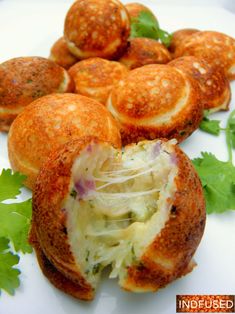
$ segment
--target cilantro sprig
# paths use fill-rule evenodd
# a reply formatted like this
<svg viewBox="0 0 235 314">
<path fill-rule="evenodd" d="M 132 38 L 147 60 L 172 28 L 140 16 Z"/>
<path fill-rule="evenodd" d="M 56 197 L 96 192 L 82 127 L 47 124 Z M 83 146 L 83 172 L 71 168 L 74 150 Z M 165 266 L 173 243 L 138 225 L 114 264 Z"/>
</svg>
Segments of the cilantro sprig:
<svg viewBox="0 0 235 314">
<path fill-rule="evenodd" d="M 221 121 L 212 119 L 214 120 L 209 119 L 209 116 L 211 112 L 210 110 L 204 110 L 204 116 L 199 126 L 200 130 L 201 130 L 210 134 L 218 136 L 219 135 L 221 130 L 227 130 L 220 126 Z"/>
<path fill-rule="evenodd" d="M 235 110 L 230 113 L 228 118 L 226 128 L 220 128 L 220 120 L 211 120 L 204 116 L 204 122 L 200 127 L 202 130 L 215 135 L 219 135 L 221 130 L 224 130 L 226 134 L 226 141 L 228 153 L 228 161 L 224 162 L 217 159 L 213 154 L 205 152 L 201 152 L 201 157 L 193 160 L 193 163 L 202 183 L 203 188 L 206 201 L 207 214 L 216 213 L 221 213 L 230 210 L 235 210 L 235 168 L 233 164 L 233 148 L 235 148 Z"/>
<path fill-rule="evenodd" d="M 14 253 L 20 251 L 23 253 L 31 253 L 32 249 L 27 240 L 30 225 L 31 215 L 31 199 L 21 202 L 17 201 L 13 202 L 21 192 L 21 188 L 23 187 L 23 183 L 26 177 L 18 173 L 14 173 L 9 169 L 3 169 L 0 176 L 0 291 L 4 290 L 13 296 L 15 289 L 20 285 L 19 277 L 20 271 L 14 267 L 19 261 L 19 255 Z M 10 199 L 12 203 L 8 203 Z"/>
<path fill-rule="evenodd" d="M 199 128 L 203 131 L 217 136 L 220 134 L 221 129 L 220 124 L 220 120 L 211 120 L 207 117 L 204 117 L 200 124 Z"/>
<path fill-rule="evenodd" d="M 18 264 L 19 260 L 19 256 L 11 252 L 9 246 L 9 242 L 10 241 L 5 238 L 0 238 L 0 293 L 2 288 L 4 290 L 7 292 L 11 295 L 13 295 L 15 290 L 20 284 L 19 276 L 20 272 L 17 268 L 13 267 Z"/>
<path fill-rule="evenodd" d="M 142 10 L 139 14 L 138 17 L 134 18 L 131 19 L 131 36 L 132 38 L 139 37 L 144 37 L 159 40 L 167 47 L 169 46 L 172 38 L 172 35 L 167 32 L 166 31 L 161 29 L 158 22 L 156 18 L 151 12 Z"/>
<path fill-rule="evenodd" d="M 235 168 L 229 161 L 225 162 L 218 160 L 212 153 L 203 152 L 201 158 L 197 158 L 193 160 L 194 165 L 200 177 L 202 184 L 206 201 L 206 208 L 208 214 L 215 213 L 221 213 L 231 209 L 235 209 Z"/>
<path fill-rule="evenodd" d="M 4 201 L 2 200 L 15 199 L 20 193 L 20 189 L 22 188 L 23 182 L 26 178 L 25 176 L 19 173 L 12 173 L 11 169 L 3 169 L 1 174 L 0 177 L 0 202 Z"/>
</svg>

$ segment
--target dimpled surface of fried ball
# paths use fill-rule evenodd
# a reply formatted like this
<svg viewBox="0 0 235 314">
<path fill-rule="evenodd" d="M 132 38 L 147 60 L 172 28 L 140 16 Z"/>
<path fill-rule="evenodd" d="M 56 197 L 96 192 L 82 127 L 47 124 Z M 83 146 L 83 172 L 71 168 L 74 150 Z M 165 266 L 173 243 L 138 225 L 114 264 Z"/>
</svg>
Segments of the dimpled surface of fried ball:
<svg viewBox="0 0 235 314">
<path fill-rule="evenodd" d="M 130 20 L 126 8 L 117 0 L 77 0 L 72 6 L 68 12 L 65 21 L 64 30 L 64 34 L 68 47 L 72 53 L 82 60 L 90 57 L 100 57 L 108 59 L 116 59 L 122 54 L 126 47 L 128 38 L 130 33 Z"/>
<path fill-rule="evenodd" d="M 68 48 L 65 40 L 64 37 L 61 37 L 54 43 L 51 49 L 49 59 L 53 61 L 59 65 L 66 69 L 68 69 L 77 62 L 78 62 L 78 58 L 73 55 Z"/>
<path fill-rule="evenodd" d="M 52 61 L 41 57 L 21 57 L 17 58 L 14 58 L 0 64 L 0 131 L 8 131 L 12 122 L 21 111 L 34 100 L 45 95 L 58 92 L 69 92 L 73 90 L 73 86 L 72 81 L 65 69 L 64 69 Z"/>
<path fill-rule="evenodd" d="M 106 140 L 118 148 L 121 144 L 119 129 L 116 122 L 106 108 L 101 104 L 92 99 L 84 96 L 73 94 L 53 94 L 41 98 L 33 102 L 15 119 L 10 129 L 8 140 L 8 149 L 9 159 L 13 170 L 21 172 L 27 176 L 26 185 L 32 189 L 40 167 L 47 157 L 51 150 L 55 149 L 72 139 L 87 135 L 95 135 L 99 138 Z"/>
<path fill-rule="evenodd" d="M 184 57 L 178 58 L 171 61 L 169 65 L 176 67 L 181 70 L 192 76 L 199 83 L 200 91 L 201 89 L 202 101 L 205 109 L 215 112 L 221 110 L 228 110 L 231 97 L 231 91 L 229 82 L 224 72 L 218 67 L 205 61 L 206 60 L 191 56 L 186 56 Z"/>
<path fill-rule="evenodd" d="M 170 45 L 168 49 L 172 53 L 172 57 L 173 56 L 178 53 L 176 52 L 179 46 L 180 47 L 186 38 L 199 31 L 198 29 L 186 28 L 184 29 L 180 29 L 172 33 L 172 37 Z"/>
<path fill-rule="evenodd" d="M 126 8 L 128 12 L 130 17 L 133 18 L 138 18 L 141 12 L 147 12 L 145 11 L 150 12 L 155 18 L 157 22 L 157 19 L 151 10 L 146 6 L 140 3 L 134 2 L 133 3 L 129 3 L 125 5 Z"/>
<path fill-rule="evenodd" d="M 169 52 L 166 47 L 162 44 L 153 39 L 145 38 L 132 38 L 129 42 L 127 50 L 124 54 L 118 61 L 122 63 L 127 66 L 130 70 L 144 65 L 151 64 L 163 64 L 167 63 L 171 60 L 171 56 Z"/>
<path fill-rule="evenodd" d="M 175 57 L 190 55 L 206 59 L 210 63 L 214 65 L 223 69 L 229 80 L 235 79 L 235 39 L 225 34 L 219 32 L 213 31 L 201 31 L 203 32 L 198 32 L 187 38 L 177 50 Z"/>
<path fill-rule="evenodd" d="M 112 89 L 114 84 L 118 82 L 128 74 L 128 70 L 125 66 L 120 63 L 115 61 L 111 61 L 100 58 L 90 58 L 79 62 L 70 68 L 69 73 L 73 79 L 75 84 L 75 92 L 77 93 L 94 99 L 105 105 L 108 97 Z"/>
<path fill-rule="evenodd" d="M 175 138 L 179 141 L 181 141 L 190 135 L 193 131 L 197 129 L 202 118 L 203 110 L 203 106 L 200 100 L 200 91 L 197 82 L 192 78 L 179 70 L 167 65 L 156 65 L 150 64 L 130 71 L 126 78 L 118 83 L 114 88 L 111 93 L 106 106 L 121 125 L 121 132 L 123 144 L 137 142 L 142 139 L 167 138 Z"/>
</svg>

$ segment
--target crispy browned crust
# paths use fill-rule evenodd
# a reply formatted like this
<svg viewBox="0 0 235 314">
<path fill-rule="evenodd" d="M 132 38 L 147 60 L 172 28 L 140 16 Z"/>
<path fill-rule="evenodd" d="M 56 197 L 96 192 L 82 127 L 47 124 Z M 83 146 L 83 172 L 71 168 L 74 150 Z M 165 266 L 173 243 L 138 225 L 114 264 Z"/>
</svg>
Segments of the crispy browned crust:
<svg viewBox="0 0 235 314">
<path fill-rule="evenodd" d="M 67 236 L 66 221 L 66 211 L 62 206 L 69 191 L 69 187 L 72 165 L 84 147 L 92 141 L 102 143 L 91 136 L 67 143 L 62 149 L 53 152 L 40 171 L 33 194 L 33 205 L 32 224 L 30 240 L 37 253 L 40 265 L 44 273 L 56 287 L 77 298 L 88 299 L 94 298 L 92 288 L 81 274 L 72 254 Z M 206 216 L 205 211 L 205 203 L 201 184 L 192 164 L 180 148 L 175 147 L 176 159 L 179 171 L 175 181 L 177 190 L 174 196 L 170 217 L 162 231 L 146 249 L 141 259 L 128 269 L 127 277 L 119 283 L 124 289 L 137 292 L 150 290 L 154 291 L 165 286 L 172 281 L 192 270 L 195 264 L 192 258 L 203 234 Z M 75 295 L 73 284 L 79 285 L 79 289 Z"/>
<path fill-rule="evenodd" d="M 199 83 L 199 87 L 201 91 L 203 106 L 204 104 L 204 109 L 213 109 L 213 111 L 224 110 L 228 110 L 231 97 L 231 90 L 229 82 L 224 72 L 219 68 L 214 65 L 207 62 L 203 59 L 192 56 L 187 56 L 175 59 L 170 62 L 169 65 L 173 66 L 183 71 L 194 78 Z"/>
<path fill-rule="evenodd" d="M 68 48 L 65 40 L 64 37 L 61 37 L 55 42 L 51 48 L 50 52 L 50 56 L 49 59 L 50 59 L 59 65 L 66 69 L 68 69 L 77 62 L 78 62 L 78 58 L 72 54 Z"/>
<path fill-rule="evenodd" d="M 69 191 L 69 185 L 72 167 L 74 160 L 85 146 L 92 141 L 98 141 L 93 137 L 88 136 L 69 142 L 60 149 L 51 153 L 50 157 L 45 163 L 39 172 L 33 193 L 33 201 L 32 226 L 30 234 L 30 241 L 39 256 L 39 263 L 44 273 L 49 279 L 54 284 L 60 289 L 78 298 L 89 300 L 93 298 L 93 289 L 80 272 L 79 267 L 76 263 L 70 249 L 67 236 L 66 217 L 66 212 L 63 206 L 63 202 Z M 43 257 L 42 252 L 53 267 L 44 266 L 46 261 Z M 65 287 L 57 281 L 64 277 L 66 285 Z M 73 285 L 79 287 L 77 293 L 73 293 Z M 71 283 L 71 291 L 67 286 Z M 55 267 L 57 271 L 53 272 Z"/>
<path fill-rule="evenodd" d="M 127 49 L 123 56 L 119 59 L 119 63 L 120 62 L 127 66 L 130 70 L 139 67 L 149 64 L 163 64 L 167 63 L 171 60 L 171 56 L 169 52 L 165 46 L 155 40 L 148 38 L 133 38 L 129 40 Z"/>
<path fill-rule="evenodd" d="M 169 48 L 168 48 L 172 55 L 174 57 L 178 48 L 180 47 L 186 38 L 199 31 L 198 29 L 186 28 L 184 29 L 180 29 L 172 33 L 172 37 L 171 42 Z"/>
<path fill-rule="evenodd" d="M 152 64 L 130 71 L 126 78 L 119 82 L 114 88 L 109 98 L 107 107 L 119 122 L 121 126 L 121 133 L 123 146 L 124 145 L 145 139 L 166 138 L 168 139 L 175 138 L 180 142 L 189 136 L 192 132 L 198 128 L 203 115 L 203 105 L 201 101 L 201 94 L 197 82 L 191 77 L 179 70 L 167 65 L 154 65 Z M 187 84 L 189 87 L 189 93 L 186 100 L 187 105 L 177 113 L 170 114 L 185 93 Z M 158 118 L 163 114 L 167 114 L 167 121 L 156 124 L 152 120 Z"/>
<path fill-rule="evenodd" d="M 127 75 L 128 70 L 125 66 L 120 63 L 115 61 L 111 61 L 100 58 L 90 58 L 79 62 L 72 66 L 69 70 L 69 75 L 73 78 L 75 85 L 75 92 L 77 93 L 94 99 L 105 105 L 108 97 L 114 85 Z"/>
<path fill-rule="evenodd" d="M 130 32 L 130 23 L 129 16 L 124 6 L 117 0 L 113 1 L 105 0 L 89 0 L 83 1 L 81 0 L 74 3 L 69 10 L 66 16 L 64 27 L 64 36 L 67 42 L 69 48 L 73 54 L 82 59 L 93 57 L 100 57 L 108 59 L 116 59 L 121 56 L 125 49 Z M 74 49 L 74 46 L 79 49 Z M 125 13 L 125 20 L 123 18 Z"/>
<path fill-rule="evenodd" d="M 199 244 L 204 231 L 206 219 L 205 204 L 202 187 L 200 181 L 196 172 L 187 156 L 177 147 L 175 147 L 177 162 L 179 168 L 179 172 L 176 178 L 176 182 L 177 190 L 174 197 L 174 201 L 172 207 L 170 217 L 165 226 L 160 233 L 146 250 L 139 263 L 128 268 L 128 276 L 121 284 L 124 289 L 132 291 L 143 291 L 150 290 L 155 291 L 167 285 L 167 284 L 191 271 L 195 265 L 192 259 L 193 255 Z"/>
<path fill-rule="evenodd" d="M 73 83 L 65 69 L 64 69 L 52 61 L 41 57 L 21 57 L 12 59 L 0 64 L 0 107 L 1 111 L 0 118 L 0 130 L 8 130 L 11 123 L 16 117 L 26 106 L 39 97 L 56 92 L 69 92 L 73 90 Z M 65 88 L 60 88 L 66 78 L 67 83 Z"/>
<path fill-rule="evenodd" d="M 157 19 L 153 13 L 149 8 L 142 4 L 141 3 L 133 2 L 134 3 L 129 3 L 125 5 L 126 8 L 129 14 L 130 18 L 138 18 L 139 14 L 144 11 L 144 12 L 148 11 L 148 12 L 152 13 L 152 14 L 156 19 L 157 21 Z"/>
<path fill-rule="evenodd" d="M 206 59 L 206 61 L 222 69 L 230 80 L 235 79 L 235 69 L 231 73 L 231 69 L 235 66 L 235 39 L 225 34 L 213 31 L 202 31 L 191 35 L 184 40 L 175 53 L 175 57 L 190 55 Z"/>
<path fill-rule="evenodd" d="M 33 226 L 32 225 L 30 236 L 30 242 L 36 252 L 36 256 L 40 267 L 43 273 L 54 286 L 64 292 L 74 297 L 82 300 L 89 301 L 94 298 L 94 290 L 89 287 L 83 286 L 73 281 L 65 276 L 55 268 L 53 264 L 49 260 L 43 252 L 40 247 L 35 234 L 33 230 Z"/>
<path fill-rule="evenodd" d="M 17 115 L 11 114 L 1 114 L 0 123 L 0 133 L 1 131 L 4 132 L 8 132 L 10 128 L 10 126 L 14 120 L 16 116 Z"/>
<path fill-rule="evenodd" d="M 110 142 L 117 147 L 121 147 L 121 139 L 118 125 L 107 109 L 101 104 L 87 97 L 75 94 L 52 94 L 41 98 L 28 105 L 26 109 L 16 118 L 11 126 L 8 138 L 8 151 L 10 163 L 13 170 L 21 172 L 27 176 L 26 186 L 32 189 L 40 167 L 47 158 L 50 152 L 69 141 L 73 139 L 88 135 L 93 135 L 99 138 Z"/>
</svg>

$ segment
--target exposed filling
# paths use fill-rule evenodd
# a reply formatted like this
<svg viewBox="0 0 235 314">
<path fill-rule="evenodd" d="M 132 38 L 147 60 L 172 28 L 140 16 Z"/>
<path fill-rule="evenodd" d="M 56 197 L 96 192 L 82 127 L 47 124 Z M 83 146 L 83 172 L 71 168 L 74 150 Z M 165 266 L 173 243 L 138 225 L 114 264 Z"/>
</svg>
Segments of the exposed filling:
<svg viewBox="0 0 235 314">
<path fill-rule="evenodd" d="M 106 144 L 99 144 L 91 143 L 83 150 L 73 164 L 70 186 L 70 193 L 65 201 L 64 206 L 68 214 L 67 219 L 68 236 L 74 256 L 82 274 L 95 287 L 101 272 L 104 267 L 111 265 L 110 278 L 119 277 L 120 282 L 124 279 L 129 266 L 138 262 L 149 245 L 164 226 L 168 219 L 176 187 L 175 179 L 178 169 L 174 149 L 175 141 L 162 142 L 158 140 L 141 142 L 136 145 L 126 147 L 124 151 L 117 150 Z"/>
</svg>

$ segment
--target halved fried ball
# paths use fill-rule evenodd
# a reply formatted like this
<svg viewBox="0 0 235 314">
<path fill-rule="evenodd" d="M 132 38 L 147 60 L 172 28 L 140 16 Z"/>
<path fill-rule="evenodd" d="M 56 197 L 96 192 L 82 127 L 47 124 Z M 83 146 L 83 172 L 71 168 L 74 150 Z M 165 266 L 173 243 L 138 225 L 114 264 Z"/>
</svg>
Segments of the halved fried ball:
<svg viewBox="0 0 235 314">
<path fill-rule="evenodd" d="M 29 105 L 14 121 L 10 129 L 8 140 L 8 153 L 11 166 L 14 171 L 18 171 L 27 176 L 26 184 L 29 188 L 33 188 L 39 169 L 48 156 L 51 151 L 71 140 L 86 135 L 95 135 L 100 139 L 108 141 L 117 147 L 121 146 L 119 129 L 115 120 L 106 108 L 101 104 L 92 99 L 84 96 L 73 94 L 54 94 L 40 98 Z"/>
<path fill-rule="evenodd" d="M 196 81 L 185 73 L 177 69 L 167 65 L 155 65 L 151 64 L 138 68 L 129 72 L 125 79 L 121 80 L 113 89 L 107 103 L 107 107 L 113 115 L 120 123 L 122 140 L 124 145 L 133 142 L 137 142 L 142 139 L 167 138 L 175 138 L 179 141 L 181 141 L 190 135 L 193 131 L 197 129 L 202 118 L 203 106 L 200 100 L 201 95 Z"/>
<path fill-rule="evenodd" d="M 40 265 L 44 273 L 56 287 L 80 299 L 89 300 L 93 298 L 103 269 L 111 265 L 110 278 L 119 278 L 119 286 L 133 292 L 142 292 L 155 291 L 192 270 L 195 264 L 192 258 L 203 234 L 205 223 L 205 205 L 201 183 L 189 159 L 175 144 L 174 139 L 168 142 L 163 140 L 145 141 L 125 147 L 123 151 L 114 149 L 110 144 L 87 137 L 66 144 L 62 149 L 53 153 L 41 169 L 33 192 L 33 214 L 30 241 L 36 250 Z"/>
<path fill-rule="evenodd" d="M 73 85 L 67 71 L 52 61 L 41 57 L 20 57 L 18 58 L 14 58 L 0 64 L 0 131 L 8 131 L 12 122 L 21 111 L 29 104 L 36 99 L 45 95 L 57 92 L 58 93 L 69 92 L 73 90 Z"/>
<path fill-rule="evenodd" d="M 125 50 L 130 32 L 130 22 L 128 13 L 124 6 L 117 0 L 78 0 L 70 8 L 66 16 L 64 28 L 64 34 L 68 47 L 72 53 L 82 60 L 91 57 L 100 57 L 108 59 L 114 59 L 119 57 Z"/>
<path fill-rule="evenodd" d="M 202 32 L 198 32 L 187 38 L 185 40 L 176 52 L 175 57 L 190 55 L 206 59 L 210 63 L 214 65 L 223 69 L 229 79 L 231 80 L 235 79 L 235 39 L 225 34 L 213 31 L 204 31 Z"/>
<path fill-rule="evenodd" d="M 68 48 L 65 40 L 64 37 L 61 37 L 55 42 L 51 48 L 50 53 L 49 59 L 53 61 L 59 65 L 66 69 L 68 69 L 73 65 L 78 62 L 78 58 L 72 54 Z"/>
<path fill-rule="evenodd" d="M 186 28 L 184 29 L 180 29 L 172 33 L 172 37 L 171 42 L 169 48 L 168 48 L 170 52 L 171 52 L 174 57 L 175 53 L 177 56 L 177 49 L 181 46 L 185 39 L 189 37 L 193 34 L 200 31 L 197 29 L 190 28 Z"/>
<path fill-rule="evenodd" d="M 135 2 L 133 3 L 129 3 L 125 5 L 125 9 L 126 8 L 131 19 L 134 18 L 138 18 L 141 13 L 142 12 L 146 12 L 146 11 L 151 13 L 152 15 L 156 20 L 157 22 L 157 18 L 156 17 L 150 9 L 146 6 L 140 3 Z"/>
<path fill-rule="evenodd" d="M 151 64 L 163 64 L 167 63 L 171 60 L 171 56 L 169 52 L 166 47 L 162 44 L 153 39 L 145 38 L 132 38 L 129 42 L 128 48 L 124 54 L 118 61 L 122 63 L 130 69 L 130 70 L 144 65 Z"/>
<path fill-rule="evenodd" d="M 231 91 L 229 82 L 223 70 L 218 67 L 214 65 L 210 64 L 203 59 L 198 58 L 193 56 L 187 56 L 175 59 L 170 62 L 169 65 L 173 66 L 193 77 L 198 83 L 201 91 L 202 101 L 205 109 L 209 110 L 213 112 L 221 110 L 228 110 L 231 97 Z"/>
<path fill-rule="evenodd" d="M 114 84 L 118 82 L 128 74 L 128 70 L 125 66 L 120 63 L 115 61 L 111 61 L 100 58 L 90 58 L 79 62 L 70 68 L 69 73 L 73 79 L 75 84 L 75 92 L 77 93 L 94 99 L 105 105 L 108 97 L 112 89 Z"/>
</svg>

